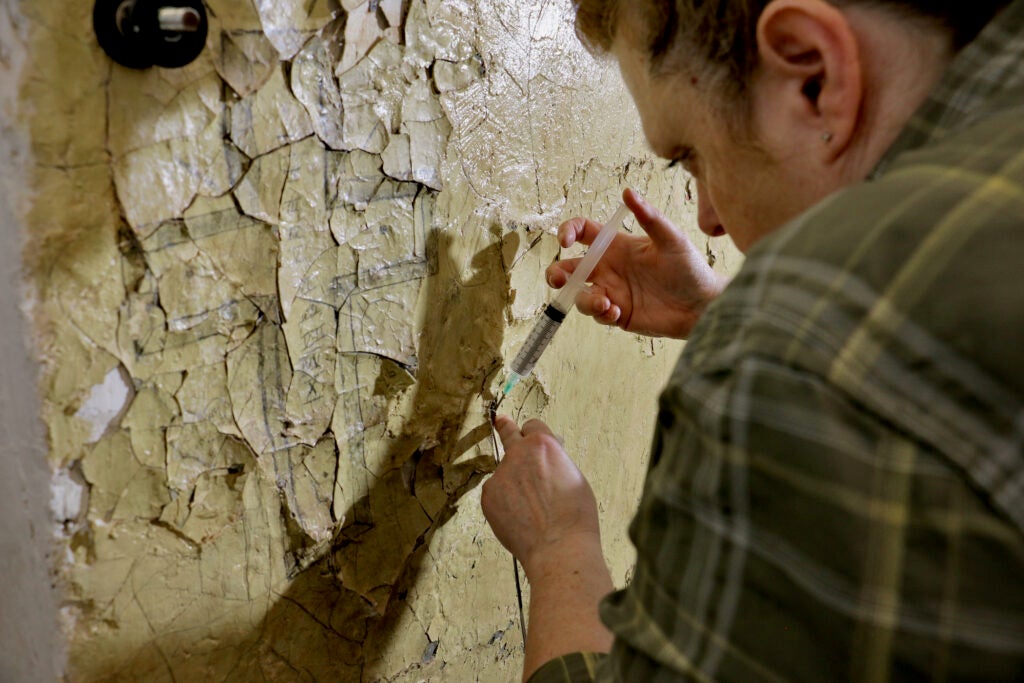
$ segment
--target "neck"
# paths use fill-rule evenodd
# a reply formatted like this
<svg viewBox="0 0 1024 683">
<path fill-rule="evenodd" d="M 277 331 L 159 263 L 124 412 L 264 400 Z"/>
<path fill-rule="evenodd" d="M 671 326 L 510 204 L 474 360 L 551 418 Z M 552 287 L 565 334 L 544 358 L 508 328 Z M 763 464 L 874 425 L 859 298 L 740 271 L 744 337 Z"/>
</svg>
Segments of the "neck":
<svg viewBox="0 0 1024 683">
<path fill-rule="evenodd" d="M 910 119 L 939 81 L 954 55 L 951 34 L 934 24 L 923 20 L 893 21 L 887 10 L 868 7 L 851 7 L 848 11 L 848 18 L 857 38 L 863 66 L 866 97 L 860 115 L 859 135 L 852 141 L 843 173 L 846 181 L 857 182 L 866 177 L 894 142 Z"/>
</svg>

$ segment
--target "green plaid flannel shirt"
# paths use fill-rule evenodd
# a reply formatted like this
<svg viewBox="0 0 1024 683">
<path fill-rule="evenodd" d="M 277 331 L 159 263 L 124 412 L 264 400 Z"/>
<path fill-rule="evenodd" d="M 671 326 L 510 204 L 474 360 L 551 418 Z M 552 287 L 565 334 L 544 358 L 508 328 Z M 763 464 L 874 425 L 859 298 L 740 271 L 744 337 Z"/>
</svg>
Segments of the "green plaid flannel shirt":
<svg viewBox="0 0 1024 683">
<path fill-rule="evenodd" d="M 627 588 L 610 595 L 601 606 L 602 618 L 617 636 L 610 655 L 574 654 L 549 662 L 531 677 L 531 683 L 578 681 L 887 681 L 1024 680 L 1024 0 L 1006 8 L 957 58 L 868 181 L 834 195 L 753 248 L 739 274 L 698 324 L 661 399 L 650 468 L 631 536 L 639 552 L 635 576 Z"/>
</svg>

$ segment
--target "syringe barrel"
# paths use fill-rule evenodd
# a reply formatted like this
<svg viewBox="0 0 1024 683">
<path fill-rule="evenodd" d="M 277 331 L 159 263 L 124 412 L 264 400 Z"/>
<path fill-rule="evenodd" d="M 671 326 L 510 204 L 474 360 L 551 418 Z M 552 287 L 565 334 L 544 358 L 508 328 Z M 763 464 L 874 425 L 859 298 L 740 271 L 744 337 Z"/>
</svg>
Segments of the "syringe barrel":
<svg viewBox="0 0 1024 683">
<path fill-rule="evenodd" d="M 522 377 L 526 377 L 531 374 L 537 362 L 564 320 L 566 314 L 549 304 L 531 332 L 522 348 L 510 365 L 511 370 Z"/>
</svg>

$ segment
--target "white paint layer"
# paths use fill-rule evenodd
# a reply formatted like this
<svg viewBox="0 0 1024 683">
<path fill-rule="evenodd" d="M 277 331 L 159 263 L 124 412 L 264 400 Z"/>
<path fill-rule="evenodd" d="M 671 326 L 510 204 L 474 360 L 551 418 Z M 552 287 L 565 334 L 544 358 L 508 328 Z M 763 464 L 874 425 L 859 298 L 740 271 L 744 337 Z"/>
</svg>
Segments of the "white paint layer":
<svg viewBox="0 0 1024 683">
<path fill-rule="evenodd" d="M 130 388 L 126 382 L 119 368 L 114 368 L 108 372 L 104 378 L 103 382 L 93 387 L 88 397 L 76 413 L 76 417 L 90 424 L 90 433 L 87 443 L 94 443 L 100 439 L 110 426 L 124 410 L 130 395 Z"/>
<path fill-rule="evenodd" d="M 84 485 L 75 481 L 65 469 L 54 474 L 51 483 L 50 510 L 55 520 L 59 523 L 75 520 L 81 512 L 85 491 Z"/>
</svg>

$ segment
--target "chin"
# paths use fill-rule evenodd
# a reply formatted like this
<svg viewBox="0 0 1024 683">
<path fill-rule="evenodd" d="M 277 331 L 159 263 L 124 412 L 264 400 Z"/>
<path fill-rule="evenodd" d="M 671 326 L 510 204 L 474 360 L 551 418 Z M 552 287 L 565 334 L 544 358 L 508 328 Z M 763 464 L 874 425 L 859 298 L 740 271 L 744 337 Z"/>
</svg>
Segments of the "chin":
<svg viewBox="0 0 1024 683">
<path fill-rule="evenodd" d="M 737 249 L 739 251 L 744 254 L 756 243 L 757 238 L 747 235 L 734 235 L 736 234 L 726 232 L 732 242 Z"/>
</svg>

